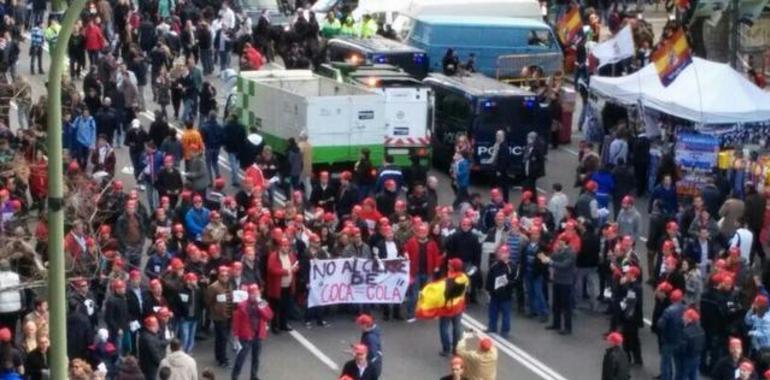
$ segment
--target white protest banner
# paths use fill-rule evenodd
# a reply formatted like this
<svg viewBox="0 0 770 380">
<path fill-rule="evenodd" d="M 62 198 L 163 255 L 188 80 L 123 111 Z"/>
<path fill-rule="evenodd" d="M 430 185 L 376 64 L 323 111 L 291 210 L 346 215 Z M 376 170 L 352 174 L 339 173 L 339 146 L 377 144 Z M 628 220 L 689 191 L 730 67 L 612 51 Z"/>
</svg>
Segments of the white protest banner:
<svg viewBox="0 0 770 380">
<path fill-rule="evenodd" d="M 338 304 L 398 304 L 404 301 L 409 283 L 409 261 L 405 259 L 380 260 L 348 258 L 346 259 L 312 260 L 310 269 L 308 307 Z"/>
</svg>

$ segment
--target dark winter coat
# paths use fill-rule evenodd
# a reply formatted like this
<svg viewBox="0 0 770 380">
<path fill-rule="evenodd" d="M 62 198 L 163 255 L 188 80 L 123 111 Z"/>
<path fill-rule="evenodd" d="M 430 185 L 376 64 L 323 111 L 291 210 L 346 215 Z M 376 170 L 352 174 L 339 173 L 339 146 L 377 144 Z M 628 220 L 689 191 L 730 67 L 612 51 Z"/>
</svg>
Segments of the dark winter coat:
<svg viewBox="0 0 770 380">
<path fill-rule="evenodd" d="M 602 365 L 602 375 L 601 380 L 626 380 L 630 379 L 630 372 L 628 358 L 621 347 L 617 346 L 606 349 Z"/>
</svg>

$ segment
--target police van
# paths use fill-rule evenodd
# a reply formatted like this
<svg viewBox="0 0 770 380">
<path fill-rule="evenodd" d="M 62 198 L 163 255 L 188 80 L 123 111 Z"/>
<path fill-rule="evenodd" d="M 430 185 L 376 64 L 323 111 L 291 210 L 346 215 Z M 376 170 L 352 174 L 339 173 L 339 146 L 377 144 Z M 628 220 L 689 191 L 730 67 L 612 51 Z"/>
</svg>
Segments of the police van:
<svg viewBox="0 0 770 380">
<path fill-rule="evenodd" d="M 387 64 L 399 67 L 416 78 L 421 79 L 427 75 L 429 67 L 428 60 L 425 51 L 397 41 L 387 39 L 379 36 L 368 38 L 342 37 L 330 39 L 327 44 L 327 55 L 330 62 L 345 62 L 356 65 L 367 64 Z"/>
<path fill-rule="evenodd" d="M 549 132 L 550 120 L 548 109 L 540 105 L 535 94 L 517 87 L 506 84 L 480 74 L 471 74 L 452 76 L 436 73 L 432 73 L 422 81 L 432 89 L 435 106 L 435 118 L 432 136 L 432 155 L 434 164 L 441 168 L 447 168 L 451 163 L 454 152 L 456 138 L 461 135 L 467 136 L 473 150 L 471 169 L 478 172 L 485 172 L 493 169 L 493 164 L 495 136 L 498 130 L 503 130 L 507 138 L 507 145 L 513 161 L 510 166 L 512 176 L 523 172 L 522 158 L 528 133 L 535 132 L 542 138 Z"/>
</svg>

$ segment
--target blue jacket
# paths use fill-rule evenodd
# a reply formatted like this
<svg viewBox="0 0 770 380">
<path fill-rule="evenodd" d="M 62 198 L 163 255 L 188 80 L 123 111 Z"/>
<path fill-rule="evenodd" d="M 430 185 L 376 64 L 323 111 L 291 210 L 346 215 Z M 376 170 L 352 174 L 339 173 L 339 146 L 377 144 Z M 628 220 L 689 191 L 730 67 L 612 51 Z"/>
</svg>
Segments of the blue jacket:
<svg viewBox="0 0 770 380">
<path fill-rule="evenodd" d="M 682 302 L 678 302 L 670 305 L 665 309 L 658 321 L 657 326 L 660 336 L 661 343 L 664 345 L 679 345 L 684 326 L 682 317 L 686 308 Z"/>
<path fill-rule="evenodd" d="M 596 192 L 595 191 L 596 198 L 599 208 L 607 208 L 615 186 L 614 179 L 612 175 L 609 171 L 604 170 L 595 171 L 592 175 L 592 179 L 596 182 L 598 186 Z"/>
<path fill-rule="evenodd" d="M 368 331 L 364 331 L 361 336 L 361 340 L 360 343 L 368 347 L 368 351 L 367 358 L 371 364 L 372 363 L 378 360 L 382 354 L 381 337 L 381 331 L 379 326 L 375 325 L 372 329 Z"/>
<path fill-rule="evenodd" d="M 145 267 L 144 274 L 150 279 L 155 279 L 160 277 L 162 273 L 164 273 L 171 259 L 170 255 L 167 253 L 161 256 L 157 256 L 157 252 L 151 255 L 148 259 Z"/>
<path fill-rule="evenodd" d="M 757 351 L 761 349 L 770 347 L 770 311 L 766 311 L 762 316 L 757 315 L 751 309 L 746 314 L 744 322 L 749 330 L 748 334 L 751 339 L 751 347 L 753 351 Z"/>
<path fill-rule="evenodd" d="M 215 120 L 207 120 L 203 125 L 200 130 L 204 143 L 206 150 L 210 150 L 219 151 L 223 145 L 224 141 L 224 130 L 220 124 Z"/>
<path fill-rule="evenodd" d="M 14 371 L 12 370 L 4 370 L 0 375 L 0 380 L 23 380 L 23 377 Z"/>
<path fill-rule="evenodd" d="M 672 185 L 670 189 L 666 189 L 661 185 L 657 185 L 654 189 L 651 195 L 649 203 L 648 212 L 652 212 L 652 204 L 654 200 L 659 199 L 661 203 L 661 210 L 664 214 L 669 215 L 675 215 L 678 210 L 678 201 L 675 186 Z"/>
<path fill-rule="evenodd" d="M 404 185 L 403 175 L 401 169 L 397 166 L 388 164 L 381 168 L 377 179 L 376 186 L 376 193 L 383 191 L 385 182 L 390 179 L 394 180 L 396 184 L 398 190 Z"/>
<path fill-rule="evenodd" d="M 91 148 L 95 147 L 96 141 L 96 125 L 94 119 L 90 116 L 86 118 L 82 116 L 78 116 L 73 123 L 75 131 L 75 136 L 76 140 L 81 146 Z"/>
<path fill-rule="evenodd" d="M 470 163 L 467 159 L 463 159 L 457 163 L 456 170 L 457 171 L 456 176 L 456 183 L 459 188 L 463 188 L 467 189 L 470 185 Z"/>
<path fill-rule="evenodd" d="M 185 226 L 189 237 L 193 239 L 199 239 L 203 231 L 210 221 L 210 211 L 204 207 L 197 209 L 194 207 L 188 210 L 185 217 Z"/>
</svg>

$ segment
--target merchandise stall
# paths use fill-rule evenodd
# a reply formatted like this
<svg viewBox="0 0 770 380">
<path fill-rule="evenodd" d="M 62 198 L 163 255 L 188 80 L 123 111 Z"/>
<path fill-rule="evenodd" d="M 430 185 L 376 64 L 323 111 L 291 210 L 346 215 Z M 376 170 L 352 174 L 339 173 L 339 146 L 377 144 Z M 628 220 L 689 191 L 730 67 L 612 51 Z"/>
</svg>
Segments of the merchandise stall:
<svg viewBox="0 0 770 380">
<path fill-rule="evenodd" d="M 770 174 L 770 122 L 770 94 L 764 91 L 727 65 L 693 57 L 692 61 L 668 87 L 663 87 L 653 63 L 633 74 L 615 78 L 595 76 L 591 78 L 590 89 L 591 95 L 600 100 L 592 102 L 593 107 L 606 102 L 633 109 L 629 114 L 638 115 L 639 132 L 645 134 L 660 151 L 672 150 L 677 164 L 683 172 L 683 177 L 678 184 L 680 194 L 689 195 L 702 186 L 703 182 L 718 168 L 727 171 L 742 171 L 740 176 L 730 175 L 738 181 L 744 178 L 758 184 L 767 182 Z"/>
</svg>

